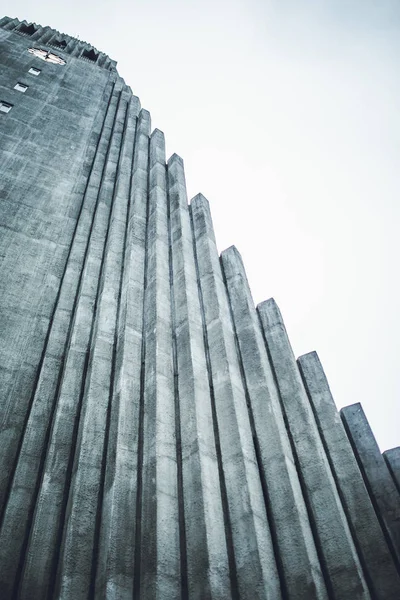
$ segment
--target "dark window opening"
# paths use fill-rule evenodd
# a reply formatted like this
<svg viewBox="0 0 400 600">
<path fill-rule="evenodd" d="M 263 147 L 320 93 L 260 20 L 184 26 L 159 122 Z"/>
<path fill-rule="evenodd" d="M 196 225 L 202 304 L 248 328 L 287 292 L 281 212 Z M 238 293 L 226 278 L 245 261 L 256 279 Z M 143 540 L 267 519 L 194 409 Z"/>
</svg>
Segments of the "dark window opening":
<svg viewBox="0 0 400 600">
<path fill-rule="evenodd" d="M 55 40 L 51 42 L 50 45 L 61 49 L 65 49 L 67 45 L 67 42 L 64 40 Z"/>
<path fill-rule="evenodd" d="M 32 23 L 29 25 L 21 24 L 18 30 L 21 33 L 28 36 L 32 36 L 37 30 L 37 29 Z"/>
<path fill-rule="evenodd" d="M 0 101 L 0 112 L 4 113 L 8 113 L 11 109 L 13 106 L 12 104 L 2 101 Z"/>
<path fill-rule="evenodd" d="M 84 50 L 81 56 L 84 58 L 93 62 L 96 62 L 98 57 L 98 54 L 92 49 L 90 50 Z"/>
</svg>

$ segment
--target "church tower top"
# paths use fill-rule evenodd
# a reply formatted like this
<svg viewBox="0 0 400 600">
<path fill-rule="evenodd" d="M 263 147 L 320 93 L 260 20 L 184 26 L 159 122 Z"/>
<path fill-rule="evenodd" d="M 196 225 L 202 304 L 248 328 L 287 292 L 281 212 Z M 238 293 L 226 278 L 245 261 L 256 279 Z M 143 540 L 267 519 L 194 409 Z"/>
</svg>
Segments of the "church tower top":
<svg viewBox="0 0 400 600">
<path fill-rule="evenodd" d="M 6 31 L 12 31 L 20 35 L 30 38 L 34 44 L 36 49 L 48 52 L 54 49 L 59 53 L 75 57 L 109 70 L 115 70 L 117 63 L 104 53 L 98 50 L 86 41 L 80 40 L 71 36 L 60 32 L 47 26 L 44 27 L 35 23 L 30 23 L 6 16 L 0 19 L 0 28 Z"/>
</svg>

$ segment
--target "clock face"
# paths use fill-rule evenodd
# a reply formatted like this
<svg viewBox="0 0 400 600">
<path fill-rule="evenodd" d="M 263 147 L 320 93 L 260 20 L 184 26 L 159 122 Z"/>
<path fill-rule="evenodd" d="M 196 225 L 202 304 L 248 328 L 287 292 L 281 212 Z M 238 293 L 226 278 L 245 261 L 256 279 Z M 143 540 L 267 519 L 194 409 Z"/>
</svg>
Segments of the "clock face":
<svg viewBox="0 0 400 600">
<path fill-rule="evenodd" d="M 40 58 L 45 61 L 54 64 L 65 65 L 66 61 L 52 52 L 36 48 L 29 48 L 28 51 L 29 52 L 39 58 Z"/>
</svg>

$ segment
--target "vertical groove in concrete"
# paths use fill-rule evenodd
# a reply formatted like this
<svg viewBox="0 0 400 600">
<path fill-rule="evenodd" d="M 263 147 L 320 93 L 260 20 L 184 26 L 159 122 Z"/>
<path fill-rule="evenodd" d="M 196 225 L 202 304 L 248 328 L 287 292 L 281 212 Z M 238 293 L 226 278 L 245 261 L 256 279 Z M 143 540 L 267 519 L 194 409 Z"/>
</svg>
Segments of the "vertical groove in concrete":
<svg viewBox="0 0 400 600">
<path fill-rule="evenodd" d="M 101 527 L 103 511 L 103 502 L 108 479 L 106 481 L 107 465 L 107 458 L 109 454 L 109 441 L 115 439 L 115 419 L 112 419 L 114 393 L 116 377 L 116 362 L 118 343 L 118 327 L 121 311 L 121 302 L 124 271 L 124 262 L 127 244 L 127 227 L 130 204 L 135 137 L 137 120 L 140 104 L 139 99 L 134 96 L 130 96 L 126 117 L 126 123 L 123 138 L 115 197 L 120 195 L 125 198 L 124 209 L 122 216 L 123 226 L 122 254 L 120 261 L 120 277 L 117 304 L 116 324 L 114 330 L 113 350 L 111 361 L 110 388 L 109 392 L 110 398 L 107 416 L 106 433 L 102 459 L 102 474 L 96 518 L 96 526 L 94 540 L 90 592 L 90 597 L 99 597 L 99 592 L 106 596 L 105 583 L 106 577 L 102 578 L 103 586 L 102 592 L 97 588 L 101 587 L 95 585 L 99 567 L 106 574 L 107 570 L 103 559 L 105 551 L 99 546 L 106 541 L 101 534 Z M 128 588 L 127 593 L 131 596 L 131 589 Z M 122 598 L 121 590 L 118 595 Z"/>
<path fill-rule="evenodd" d="M 40 599 L 45 597 L 51 585 L 55 567 L 56 554 L 59 550 L 59 540 L 72 466 L 71 459 L 79 421 L 80 403 L 79 399 L 83 390 L 92 325 L 105 240 L 108 231 L 110 211 L 109 198 L 102 193 L 103 186 L 107 179 L 110 166 L 108 159 L 113 146 L 113 136 L 111 132 L 107 156 L 101 179 L 100 190 L 97 186 L 98 199 L 96 211 L 79 286 L 78 296 L 71 319 L 71 329 L 69 335 L 68 348 L 58 392 L 57 403 L 51 428 L 51 432 L 26 555 L 23 577 L 21 583 L 21 598 Z M 117 108 L 112 125 L 112 131 L 122 116 L 119 106 L 121 91 L 121 86 L 117 87 L 110 103 Z"/>
<path fill-rule="evenodd" d="M 392 477 L 396 487 L 400 495 L 400 447 L 396 447 L 388 450 L 383 453 L 383 456 L 385 460 L 390 473 Z"/>
<path fill-rule="evenodd" d="M 265 482 L 265 493 L 268 497 L 270 513 L 281 565 L 287 597 L 291 600 L 296 599 L 327 598 L 327 593 L 299 480 L 281 408 L 279 395 L 268 357 L 241 257 L 234 246 L 222 252 L 221 257 L 233 318 L 250 405 L 249 409 L 259 452 L 260 471 Z"/>
<path fill-rule="evenodd" d="M 149 205 L 147 231 L 147 282 L 145 296 L 145 379 L 144 383 L 143 458 L 141 532 L 141 579 L 140 592 L 142 598 L 169 599 L 180 598 L 180 565 L 179 520 L 174 388 L 169 271 L 168 229 L 166 183 L 165 146 L 163 133 L 155 129 L 150 138 L 149 179 Z"/>
<path fill-rule="evenodd" d="M 351 534 L 319 433 L 297 366 L 280 312 L 274 300 L 271 299 L 258 305 L 258 311 L 277 380 L 284 409 L 293 440 L 299 466 L 303 478 L 306 497 L 319 541 L 321 555 L 333 597 L 342 600 L 368 599 L 370 595 L 352 538 Z"/>
<path fill-rule="evenodd" d="M 113 387 L 110 416 L 110 427 L 103 498 L 95 597 L 131 599 L 133 595 L 134 565 L 136 553 L 135 542 L 137 511 L 137 476 L 142 357 L 143 309 L 147 199 L 148 146 L 150 128 L 150 114 L 142 109 L 137 120 L 136 133 L 131 142 L 134 146 L 130 198 L 127 214 L 125 250 L 121 290 L 120 308 L 118 318 Z"/>
<path fill-rule="evenodd" d="M 170 211 L 171 277 L 173 298 L 174 343 L 176 347 L 177 387 L 179 399 L 182 463 L 183 495 L 186 541 L 188 589 L 189 597 L 194 599 L 211 598 L 225 598 L 229 588 L 229 572 L 221 497 L 219 472 L 214 438 L 211 402 L 204 345 L 203 330 L 197 283 L 196 269 L 183 163 L 180 157 L 173 155 L 168 162 L 168 191 Z"/>
<path fill-rule="evenodd" d="M 204 304 L 205 320 L 217 415 L 219 425 L 221 449 L 228 498 L 240 598 L 281 598 L 281 591 L 260 479 L 247 407 L 226 291 L 223 279 L 207 200 L 200 194 L 192 200 L 191 205 L 201 292 Z"/>
<path fill-rule="evenodd" d="M 364 483 L 362 476 L 333 399 L 325 374 L 317 354 L 313 352 L 298 358 L 298 364 L 320 433 L 350 525 L 359 554 L 371 587 L 372 596 L 380 600 L 395 600 L 400 598 L 400 580 Z"/>
<path fill-rule="evenodd" d="M 397 567 L 400 573 L 400 497 L 385 461 L 381 454 L 363 410 L 360 404 L 356 403 L 342 409 L 340 413 L 347 433 L 375 509 L 388 543 L 391 548 Z"/>
<path fill-rule="evenodd" d="M 58 281 L 53 271 L 46 266 L 50 272 L 43 279 L 42 285 L 37 285 L 35 291 L 40 301 L 35 313 L 31 315 L 28 326 L 24 329 L 21 324 L 23 334 L 24 344 L 28 344 L 29 340 L 33 341 L 37 338 L 43 338 L 42 344 L 36 344 L 39 360 L 32 356 L 25 370 L 23 363 L 15 374 L 12 384 L 9 389 L 0 406 L 0 418 L 2 425 L 0 432 L 0 443 L 4 464 L 0 481 L 0 513 L 2 513 L 23 440 L 24 432 L 26 428 L 39 375 L 42 365 L 44 348 L 48 342 L 49 333 L 52 327 L 59 301 L 59 296 L 63 278 L 67 269 L 67 263 L 71 262 L 70 251 L 78 227 L 77 223 L 80 214 L 86 210 L 83 198 L 86 193 L 85 186 L 93 157 L 93 151 L 96 147 L 97 136 L 99 135 L 105 111 L 112 91 L 109 84 L 100 103 L 97 121 L 91 130 L 86 148 L 86 159 L 80 169 L 80 177 L 74 186 L 71 196 L 68 200 L 74 208 L 77 219 L 71 232 L 71 239 L 67 240 L 67 235 L 60 231 L 58 242 L 60 247 L 68 245 L 68 250 L 65 254 L 65 258 L 55 271 L 60 271 Z M 57 249 L 48 257 L 48 261 L 56 261 Z M 20 353 L 23 361 L 29 353 L 29 349 L 25 347 L 25 352 Z M 7 278 L 10 289 L 12 277 L 15 274 L 13 270 Z M 50 298 L 54 298 L 48 311 L 42 308 L 48 304 Z M 30 377 L 25 375 L 29 368 L 32 372 L 32 383 L 30 386 Z M 34 272 L 36 267 L 33 263 L 30 267 Z M 2 267 L 6 267 L 6 261 L 2 260 Z M 54 378 L 56 367 L 51 374 Z M 86 161 L 91 156 L 91 162 Z M 1 366 L 5 366 L 2 359 Z M 48 317 L 44 318 L 46 312 Z M 32 364 L 36 362 L 37 366 Z M 5 331 L 1 332 L 6 335 Z"/>
<path fill-rule="evenodd" d="M 338 416 L 321 366 L 315 354 L 300 358 L 297 368 L 279 312 L 272 305 L 272 312 L 255 311 L 241 258 L 232 247 L 218 259 L 208 202 L 199 194 L 188 207 L 183 162 L 176 154 L 165 166 L 164 138 L 157 129 L 150 138 L 150 117 L 117 73 L 116 63 L 100 52 L 94 63 L 81 56 L 93 46 L 47 27 L 6 17 L 0 19 L 1 57 L 0 81 L 5 97 L 15 105 L 10 115 L 1 115 L 0 240 L 1 325 L 0 350 L 0 444 L 2 461 L 0 483 L 0 596 L 6 600 L 98 599 L 254 600 L 396 600 L 399 596 L 400 449 L 392 449 L 381 456 L 366 422 L 352 406 L 343 413 L 344 429 Z M 62 37 L 68 43 L 60 52 L 67 64 L 59 68 L 27 54 L 33 44 L 53 44 Z M 12 90 L 19 73 L 25 73 L 31 90 L 24 96 Z M 42 71 L 38 79 L 27 73 L 30 65 Z M 32 35 L 21 30 L 30 24 L 36 29 Z"/>
<path fill-rule="evenodd" d="M 74 460 L 59 563 L 57 594 L 60 598 L 88 597 L 91 588 L 92 558 L 96 532 L 98 504 L 102 482 L 104 445 L 107 437 L 108 419 L 115 335 L 116 326 L 125 234 L 125 218 L 128 195 L 123 193 L 126 175 L 119 168 L 127 119 L 128 93 L 123 91 L 119 108 L 120 116 L 117 120 L 113 133 L 113 142 L 108 159 L 107 177 L 101 191 L 105 202 L 111 205 L 110 220 L 103 253 L 94 323 L 91 337 L 87 370 L 77 439 L 75 445 Z"/>
<path fill-rule="evenodd" d="M 88 149 L 88 163 L 91 169 L 87 177 L 82 176 L 83 193 L 82 204 L 68 257 L 38 370 L 36 383 L 32 397 L 31 406 L 21 438 L 21 443 L 15 461 L 15 469 L 7 492 L 0 534 L 0 586 L 1 594 L 7 597 L 7 590 L 12 587 L 17 568 L 21 560 L 34 505 L 40 473 L 43 466 L 44 454 L 47 445 L 59 378 L 67 347 L 68 334 L 82 267 L 96 208 L 97 194 L 89 193 L 99 171 L 101 176 L 110 136 L 104 131 L 115 116 L 115 107 L 106 110 L 113 84 L 111 82 L 105 95 L 105 105 L 99 116 L 99 136 L 97 145 Z"/>
</svg>

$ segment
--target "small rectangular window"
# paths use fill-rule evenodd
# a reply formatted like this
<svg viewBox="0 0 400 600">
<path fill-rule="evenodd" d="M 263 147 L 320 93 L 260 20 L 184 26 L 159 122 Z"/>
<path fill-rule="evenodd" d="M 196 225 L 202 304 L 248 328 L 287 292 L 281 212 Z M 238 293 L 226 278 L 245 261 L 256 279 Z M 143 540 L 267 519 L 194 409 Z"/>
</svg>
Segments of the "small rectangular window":
<svg viewBox="0 0 400 600">
<path fill-rule="evenodd" d="M 0 112 L 7 113 L 10 111 L 13 105 L 10 104 L 6 102 L 2 101 L 0 101 Z"/>
<path fill-rule="evenodd" d="M 30 68 L 28 72 L 33 75 L 38 76 L 40 74 L 41 70 L 33 67 L 31 68 Z"/>
<path fill-rule="evenodd" d="M 14 89 L 23 93 L 25 93 L 28 88 L 28 86 L 24 84 L 18 82 L 14 87 Z"/>
</svg>

